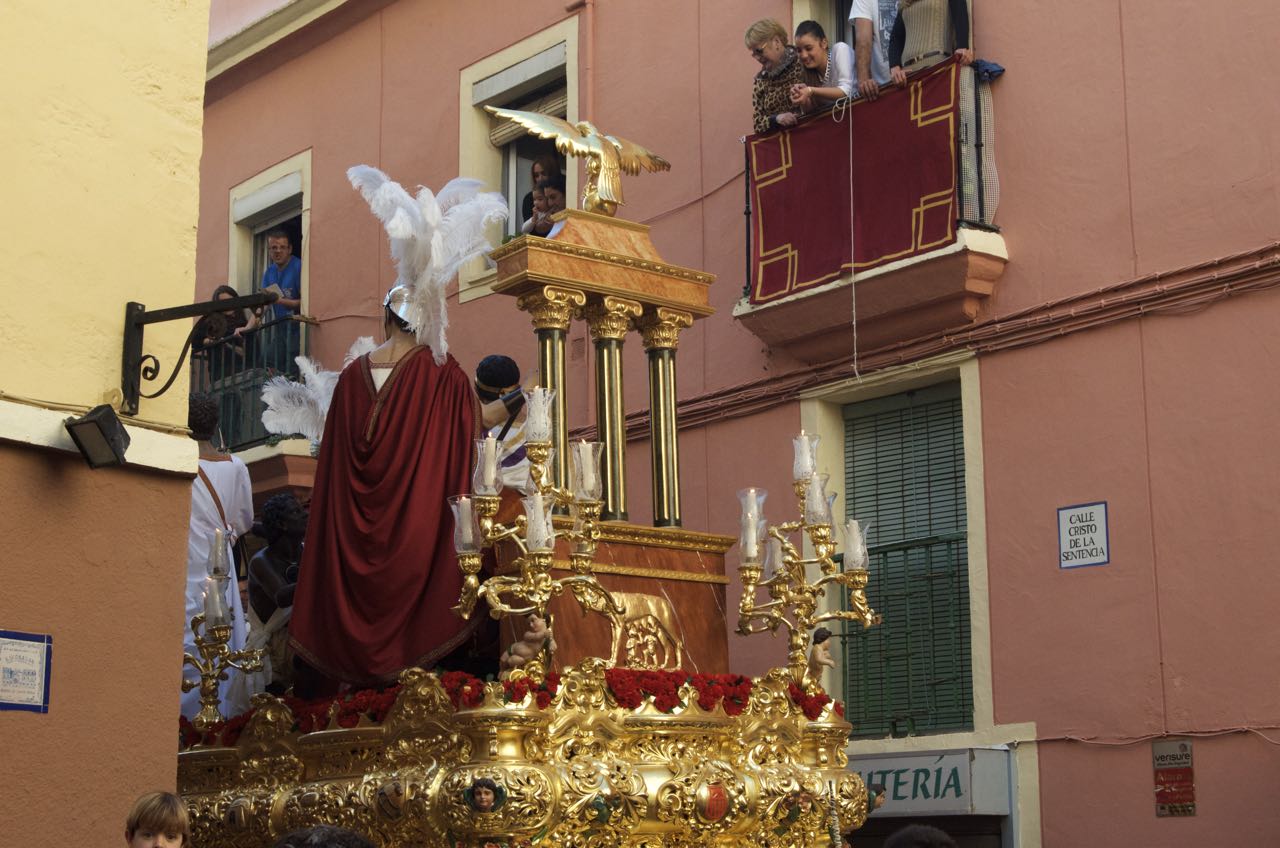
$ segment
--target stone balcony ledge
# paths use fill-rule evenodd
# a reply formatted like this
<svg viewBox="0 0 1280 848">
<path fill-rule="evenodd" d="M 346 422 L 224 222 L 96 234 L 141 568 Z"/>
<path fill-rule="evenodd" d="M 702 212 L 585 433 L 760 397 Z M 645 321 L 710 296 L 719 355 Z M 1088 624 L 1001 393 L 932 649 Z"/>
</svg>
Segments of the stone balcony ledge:
<svg viewBox="0 0 1280 848">
<path fill-rule="evenodd" d="M 744 298 L 733 309 L 734 318 L 772 348 L 783 349 L 803 362 L 815 364 L 853 355 L 854 294 L 856 290 L 857 346 L 861 352 L 967 325 L 977 318 L 982 302 L 992 294 L 1009 258 L 1003 237 L 997 233 L 975 229 L 960 228 L 955 242 L 941 249 L 856 274 L 851 285 L 848 274 L 826 285 L 754 306 Z"/>
</svg>

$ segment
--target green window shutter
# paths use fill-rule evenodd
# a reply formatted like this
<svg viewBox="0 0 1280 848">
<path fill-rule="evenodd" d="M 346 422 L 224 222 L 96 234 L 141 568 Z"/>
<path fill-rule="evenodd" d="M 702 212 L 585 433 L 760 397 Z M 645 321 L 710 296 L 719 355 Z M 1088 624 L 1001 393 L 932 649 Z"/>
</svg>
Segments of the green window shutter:
<svg viewBox="0 0 1280 848">
<path fill-rule="evenodd" d="M 845 408 L 846 515 L 872 525 L 868 534 L 871 574 L 867 592 L 869 602 L 884 618 L 883 624 L 871 628 L 847 627 L 844 641 L 846 717 L 854 724 L 854 736 L 877 737 L 971 729 L 973 712 L 962 423 L 959 384 L 952 383 L 857 404 Z"/>
</svg>

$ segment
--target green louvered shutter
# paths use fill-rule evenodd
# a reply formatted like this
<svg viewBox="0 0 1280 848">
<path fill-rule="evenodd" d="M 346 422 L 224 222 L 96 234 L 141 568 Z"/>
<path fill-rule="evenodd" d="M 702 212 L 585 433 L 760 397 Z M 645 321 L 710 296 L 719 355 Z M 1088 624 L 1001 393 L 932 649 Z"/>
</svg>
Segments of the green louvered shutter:
<svg viewBox="0 0 1280 848">
<path fill-rule="evenodd" d="M 853 625 L 845 630 L 846 712 L 856 736 L 877 737 L 971 729 L 973 711 L 961 404 L 959 384 L 950 383 L 845 407 L 846 515 L 873 524 L 868 535 L 871 573 L 867 594 L 872 607 L 884 617 L 883 623 L 868 630 Z"/>
</svg>

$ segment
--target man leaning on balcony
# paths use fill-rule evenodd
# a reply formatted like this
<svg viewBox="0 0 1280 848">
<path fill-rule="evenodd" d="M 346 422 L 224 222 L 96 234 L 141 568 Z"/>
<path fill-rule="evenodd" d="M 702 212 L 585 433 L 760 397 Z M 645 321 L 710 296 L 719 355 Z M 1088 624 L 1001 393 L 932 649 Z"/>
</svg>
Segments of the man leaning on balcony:
<svg viewBox="0 0 1280 848">
<path fill-rule="evenodd" d="M 849 18 L 854 30 L 854 46 L 857 93 L 868 99 L 877 99 L 881 87 L 890 81 L 889 68 L 879 36 L 880 28 L 879 0 L 853 0 Z"/>
<path fill-rule="evenodd" d="M 272 330 L 268 330 L 271 340 L 268 367 L 284 372 L 294 372 L 294 359 L 300 352 L 300 325 L 289 318 L 300 311 L 301 260 L 294 255 L 290 237 L 284 230 L 273 230 L 268 235 L 267 240 L 270 263 L 264 271 L 260 289 L 278 291 L 279 299 L 270 306 L 269 320 L 273 322 L 281 322 Z"/>
</svg>

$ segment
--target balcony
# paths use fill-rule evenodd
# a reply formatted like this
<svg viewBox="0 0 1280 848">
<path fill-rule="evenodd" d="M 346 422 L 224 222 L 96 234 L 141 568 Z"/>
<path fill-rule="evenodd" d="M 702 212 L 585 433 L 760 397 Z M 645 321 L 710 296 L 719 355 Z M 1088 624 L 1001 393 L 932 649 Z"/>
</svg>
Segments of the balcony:
<svg viewBox="0 0 1280 848">
<path fill-rule="evenodd" d="M 292 317 L 288 319 L 270 321 L 240 336 L 229 336 L 203 345 L 192 354 L 191 391 L 213 394 L 219 401 L 221 435 L 229 449 L 235 452 L 266 443 L 269 437 L 262 423 L 263 404 L 261 394 L 263 384 L 272 377 L 282 375 L 296 379 L 299 372 L 294 357 L 308 351 L 308 319 Z"/>
<path fill-rule="evenodd" d="M 906 87 L 888 89 L 875 101 L 857 101 L 808 120 L 793 129 L 746 138 L 749 200 L 749 282 L 733 316 L 765 342 L 813 365 L 853 355 L 855 319 L 859 353 L 963 327 L 973 321 L 999 281 L 1008 258 L 1003 239 L 991 223 L 998 195 L 992 148 L 988 84 L 976 82 L 972 70 L 948 61 L 913 76 Z"/>
</svg>

